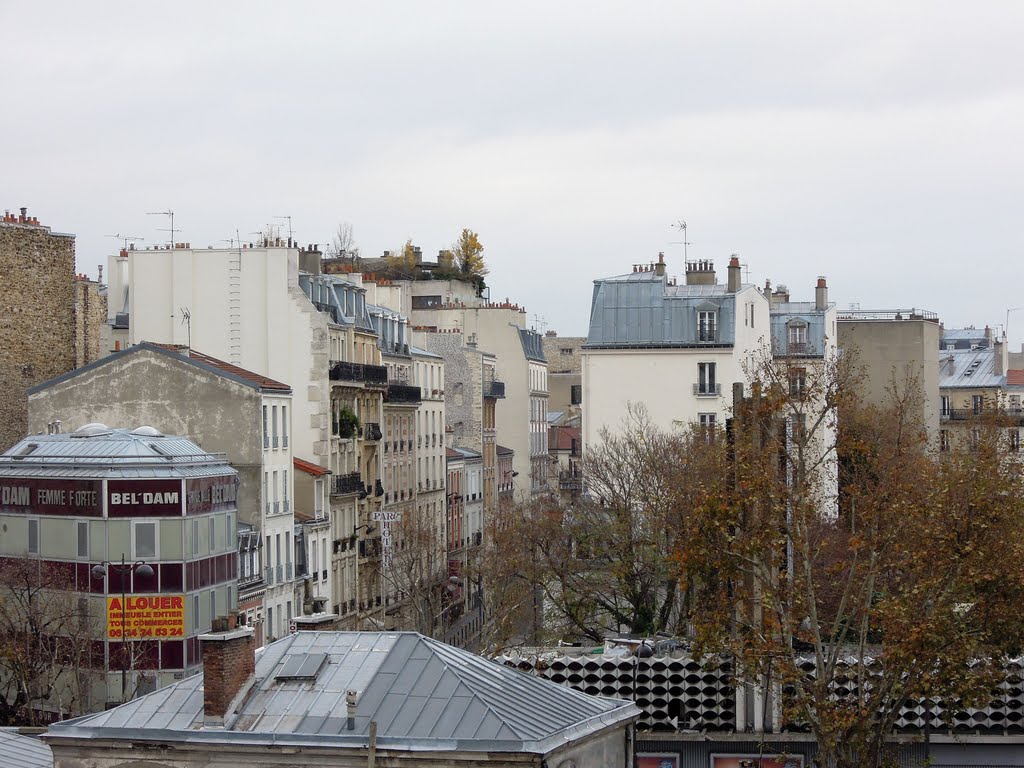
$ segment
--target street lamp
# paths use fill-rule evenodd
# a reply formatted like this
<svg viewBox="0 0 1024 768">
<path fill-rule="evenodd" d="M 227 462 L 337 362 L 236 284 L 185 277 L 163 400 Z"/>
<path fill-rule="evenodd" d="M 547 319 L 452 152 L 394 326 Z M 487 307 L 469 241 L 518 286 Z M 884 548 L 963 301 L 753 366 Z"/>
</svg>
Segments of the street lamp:
<svg viewBox="0 0 1024 768">
<path fill-rule="evenodd" d="M 92 578 L 103 579 L 108 575 L 108 568 L 112 569 L 120 576 L 121 588 L 121 631 L 122 701 L 126 700 L 127 684 L 127 670 L 129 661 L 124 652 L 126 640 L 126 576 L 137 572 L 140 577 L 149 578 L 154 575 L 153 568 L 144 561 L 140 560 L 133 563 L 127 563 L 123 553 L 120 564 L 103 561 L 91 569 Z"/>
</svg>

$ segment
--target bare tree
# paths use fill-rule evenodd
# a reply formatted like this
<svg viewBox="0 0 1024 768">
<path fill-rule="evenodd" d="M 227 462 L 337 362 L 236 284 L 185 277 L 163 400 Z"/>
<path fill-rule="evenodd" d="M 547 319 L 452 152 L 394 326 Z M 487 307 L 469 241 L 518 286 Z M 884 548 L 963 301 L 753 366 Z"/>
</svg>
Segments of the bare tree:
<svg viewBox="0 0 1024 768">
<path fill-rule="evenodd" d="M 399 629 L 417 631 L 426 636 L 438 637 L 443 634 L 443 615 L 448 597 L 445 587 L 447 582 L 447 564 L 443 520 L 433 520 L 421 515 L 419 510 L 412 509 L 405 512 L 399 522 L 391 524 L 390 563 L 383 568 L 383 579 L 400 596 L 394 612 Z"/>
<path fill-rule="evenodd" d="M 72 591 L 74 576 L 73 565 L 62 567 L 27 558 L 7 558 L 0 561 L 0 723 L 7 725 L 31 725 L 37 723 L 42 709 L 49 709 L 61 716 L 79 715 L 88 705 L 88 692 L 91 679 L 96 677 L 89 669 L 102 665 L 102 658 L 93 659 L 93 623 L 88 614 L 88 599 Z"/>
<path fill-rule="evenodd" d="M 332 242 L 328 247 L 328 256 L 334 258 L 350 258 L 355 259 L 359 257 L 359 248 L 356 246 L 355 241 L 352 224 L 348 222 L 340 222 L 332 238 Z"/>
</svg>

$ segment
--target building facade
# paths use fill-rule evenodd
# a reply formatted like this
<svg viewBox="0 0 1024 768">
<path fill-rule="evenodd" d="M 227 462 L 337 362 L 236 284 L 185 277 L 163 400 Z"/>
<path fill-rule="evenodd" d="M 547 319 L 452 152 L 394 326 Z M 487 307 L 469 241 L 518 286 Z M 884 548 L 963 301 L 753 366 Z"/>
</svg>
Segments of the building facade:
<svg viewBox="0 0 1024 768">
<path fill-rule="evenodd" d="M 95 711 L 173 682 L 201 669 L 199 635 L 207 631 L 217 613 L 234 612 L 237 605 L 237 475 L 223 455 L 209 453 L 185 438 L 167 436 L 150 426 L 118 431 L 93 422 L 72 432 L 27 436 L 0 457 L 0 556 L 5 563 L 35 563 L 49 590 L 62 590 L 75 599 L 81 621 L 66 641 L 88 640 L 90 653 L 77 663 L 86 675 L 73 681 L 80 687 L 63 700 L 77 700 L 77 711 Z M 53 697 L 35 703 L 44 708 L 52 705 Z"/>
</svg>

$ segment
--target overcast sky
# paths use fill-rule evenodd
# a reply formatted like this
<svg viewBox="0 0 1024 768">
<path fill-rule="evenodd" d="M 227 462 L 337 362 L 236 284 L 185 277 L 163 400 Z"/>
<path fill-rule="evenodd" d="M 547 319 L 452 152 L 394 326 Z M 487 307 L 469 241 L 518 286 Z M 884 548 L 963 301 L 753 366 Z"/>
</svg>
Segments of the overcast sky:
<svg viewBox="0 0 1024 768">
<path fill-rule="evenodd" d="M 815 276 L 825 275 L 840 307 L 930 309 L 949 325 L 1004 325 L 1008 309 L 1023 305 L 1024 230 L 1019 212 L 1024 198 L 1024 2 L 751 2 L 581 3 L 393 2 L 367 4 L 0 2 L 0 67 L 4 80 L 0 116 L 0 209 L 24 206 L 56 230 L 76 233 L 79 269 L 91 275 L 117 246 L 111 234 L 142 236 L 149 245 L 168 239 L 165 219 L 146 213 L 173 208 L 181 239 L 204 248 L 290 217 L 301 242 L 327 242 L 339 221 L 350 222 L 363 255 L 376 255 L 411 238 L 427 255 L 449 246 L 464 226 L 477 230 L 486 249 L 493 298 L 515 300 L 562 335 L 586 334 L 593 279 L 625 272 L 665 251 L 671 275 L 683 273 L 682 237 L 670 224 L 687 221 L 690 258 L 713 259 L 721 272 L 734 251 L 749 268 L 750 282 L 787 283 L 795 300 L 812 300 Z M 1009 314 L 1010 341 L 1018 350 L 1024 331 L 1024 311 Z"/>
</svg>

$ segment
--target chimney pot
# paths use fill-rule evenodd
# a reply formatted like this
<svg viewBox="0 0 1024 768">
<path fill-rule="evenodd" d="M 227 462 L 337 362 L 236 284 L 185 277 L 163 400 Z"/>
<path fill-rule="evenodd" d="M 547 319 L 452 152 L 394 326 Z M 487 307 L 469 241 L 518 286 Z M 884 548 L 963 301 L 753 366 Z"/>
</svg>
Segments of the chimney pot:
<svg viewBox="0 0 1024 768">
<path fill-rule="evenodd" d="M 730 258 L 727 273 L 727 289 L 729 293 L 735 293 L 739 291 L 741 287 L 741 269 L 738 255 L 734 254 Z"/>
</svg>

